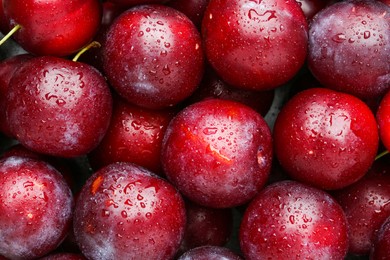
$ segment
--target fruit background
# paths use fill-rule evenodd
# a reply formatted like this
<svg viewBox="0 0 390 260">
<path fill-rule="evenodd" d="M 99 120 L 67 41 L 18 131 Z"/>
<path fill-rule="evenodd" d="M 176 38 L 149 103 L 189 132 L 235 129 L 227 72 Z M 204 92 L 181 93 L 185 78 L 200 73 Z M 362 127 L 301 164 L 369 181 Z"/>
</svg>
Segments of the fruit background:
<svg viewBox="0 0 390 260">
<path fill-rule="evenodd" d="M 390 162 L 388 152 L 390 148 L 390 5 L 384 0 L 354 0 L 336 1 L 306 0 L 197 0 L 145 1 L 141 0 L 77 1 L 67 4 L 54 2 L 46 7 L 34 0 L 0 0 L 0 40 L 17 23 L 22 27 L 0 47 L 0 259 L 223 259 L 377 259 L 390 259 Z"/>
</svg>

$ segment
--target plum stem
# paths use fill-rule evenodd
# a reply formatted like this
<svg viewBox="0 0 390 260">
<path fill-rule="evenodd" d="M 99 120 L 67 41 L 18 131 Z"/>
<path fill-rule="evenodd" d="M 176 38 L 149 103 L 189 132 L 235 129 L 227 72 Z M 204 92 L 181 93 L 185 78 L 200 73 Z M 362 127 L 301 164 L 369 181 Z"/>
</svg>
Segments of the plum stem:
<svg viewBox="0 0 390 260">
<path fill-rule="evenodd" d="M 93 48 L 97 48 L 101 47 L 101 44 L 100 43 L 96 41 L 92 41 L 92 42 L 83 47 L 74 57 L 72 60 L 72 61 L 76 62 L 82 54 L 89 50 L 89 49 Z"/>
<path fill-rule="evenodd" d="M 375 157 L 375 161 L 379 159 L 387 154 L 389 154 L 389 152 L 390 151 L 386 150 L 382 152 Z"/>
<path fill-rule="evenodd" d="M 14 26 L 0 41 L 0 46 L 5 42 L 15 33 L 20 29 L 21 29 L 21 25 L 18 24 Z"/>
</svg>

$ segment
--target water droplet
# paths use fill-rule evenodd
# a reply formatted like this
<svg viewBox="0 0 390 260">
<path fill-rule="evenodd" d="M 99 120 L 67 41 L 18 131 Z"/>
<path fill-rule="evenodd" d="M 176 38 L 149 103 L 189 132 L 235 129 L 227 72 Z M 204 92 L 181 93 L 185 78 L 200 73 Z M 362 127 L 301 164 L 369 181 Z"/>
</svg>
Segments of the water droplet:
<svg viewBox="0 0 390 260">
<path fill-rule="evenodd" d="M 145 198 L 140 194 L 138 194 L 137 197 L 138 200 L 143 200 Z"/>
<path fill-rule="evenodd" d="M 130 199 L 127 199 L 124 203 L 124 204 L 129 206 L 133 206 L 133 204 Z"/>
<path fill-rule="evenodd" d="M 138 36 L 140 37 L 144 35 L 144 32 L 143 31 L 139 31 Z"/>
<path fill-rule="evenodd" d="M 56 101 L 57 105 L 62 106 L 66 104 L 66 101 L 62 99 L 57 99 Z"/>
<path fill-rule="evenodd" d="M 128 216 L 126 211 L 124 209 L 121 213 L 121 215 L 123 218 L 127 218 L 127 216 Z"/>
<path fill-rule="evenodd" d="M 207 127 L 203 129 L 203 133 L 206 135 L 212 135 L 217 133 L 218 129 L 219 128 L 213 127 Z"/>
<path fill-rule="evenodd" d="M 34 186 L 34 183 L 30 181 L 27 181 L 23 183 L 24 188 L 26 188 Z"/>
<path fill-rule="evenodd" d="M 147 212 L 145 216 L 146 216 L 146 218 L 150 219 L 152 217 L 152 213 L 148 212 Z"/>
<path fill-rule="evenodd" d="M 289 220 L 291 224 L 295 224 L 295 217 L 292 215 L 290 215 L 289 218 Z"/>
<path fill-rule="evenodd" d="M 105 209 L 103 209 L 102 212 L 102 216 L 105 217 L 109 217 L 110 215 L 110 211 L 109 211 Z"/>
<path fill-rule="evenodd" d="M 341 43 L 345 41 L 346 40 L 346 36 L 342 33 L 340 33 L 336 34 L 336 35 L 332 37 L 332 39 L 334 42 Z"/>
<path fill-rule="evenodd" d="M 364 39 L 366 39 L 370 38 L 370 31 L 365 31 L 364 34 Z"/>
<path fill-rule="evenodd" d="M 165 65 L 162 70 L 164 74 L 165 75 L 169 75 L 171 72 L 170 68 L 167 66 L 169 65 Z"/>
</svg>

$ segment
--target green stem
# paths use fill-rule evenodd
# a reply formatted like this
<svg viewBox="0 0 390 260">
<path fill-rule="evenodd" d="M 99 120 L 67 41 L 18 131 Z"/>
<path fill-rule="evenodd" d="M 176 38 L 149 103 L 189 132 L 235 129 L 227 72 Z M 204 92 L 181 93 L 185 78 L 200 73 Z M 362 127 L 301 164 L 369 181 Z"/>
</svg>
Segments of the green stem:
<svg viewBox="0 0 390 260">
<path fill-rule="evenodd" d="M 87 45 L 80 50 L 74 57 L 72 60 L 72 61 L 76 62 L 83 53 L 84 53 L 91 48 L 96 48 L 94 47 L 98 48 L 102 46 L 101 45 L 100 43 L 96 41 L 93 41 Z"/>
<path fill-rule="evenodd" d="M 387 154 L 389 154 L 389 152 L 390 151 L 386 150 L 376 156 L 375 159 L 376 160 L 377 160 L 386 155 Z"/>
<path fill-rule="evenodd" d="M 15 33 L 20 29 L 21 29 L 21 26 L 18 24 L 16 25 L 0 40 L 0 46 L 5 42 Z"/>
</svg>

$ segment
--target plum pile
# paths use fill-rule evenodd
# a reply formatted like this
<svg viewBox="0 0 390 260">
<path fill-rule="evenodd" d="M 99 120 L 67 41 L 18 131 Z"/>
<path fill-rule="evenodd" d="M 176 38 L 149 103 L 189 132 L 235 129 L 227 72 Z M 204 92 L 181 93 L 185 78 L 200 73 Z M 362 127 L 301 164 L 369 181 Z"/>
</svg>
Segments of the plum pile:
<svg viewBox="0 0 390 260">
<path fill-rule="evenodd" d="M 60 260 L 109 259 L 209 259 L 336 259 L 389 259 L 390 250 L 390 3 L 386 0 L 76 0 L 70 1 L 0 0 L 0 259 L 56 259 Z"/>
</svg>

